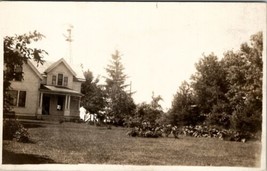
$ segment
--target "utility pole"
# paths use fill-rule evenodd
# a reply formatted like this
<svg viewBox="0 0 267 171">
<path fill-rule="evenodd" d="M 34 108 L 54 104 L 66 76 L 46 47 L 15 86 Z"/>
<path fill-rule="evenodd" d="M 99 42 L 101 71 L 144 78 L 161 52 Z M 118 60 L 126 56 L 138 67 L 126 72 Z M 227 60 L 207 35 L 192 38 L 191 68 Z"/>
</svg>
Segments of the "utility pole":
<svg viewBox="0 0 267 171">
<path fill-rule="evenodd" d="M 69 63 L 72 64 L 72 48 L 71 44 L 73 41 L 72 36 L 72 32 L 73 26 L 70 24 L 67 30 L 68 34 L 67 37 L 65 34 L 64 36 L 66 37 L 66 41 L 69 42 Z"/>
</svg>

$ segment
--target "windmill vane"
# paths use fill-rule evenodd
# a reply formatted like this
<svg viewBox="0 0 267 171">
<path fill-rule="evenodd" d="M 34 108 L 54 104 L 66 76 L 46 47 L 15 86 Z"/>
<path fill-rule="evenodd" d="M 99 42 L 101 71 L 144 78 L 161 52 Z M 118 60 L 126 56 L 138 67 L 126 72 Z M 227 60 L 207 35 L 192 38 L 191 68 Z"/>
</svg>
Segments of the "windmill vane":
<svg viewBox="0 0 267 171">
<path fill-rule="evenodd" d="M 72 63 L 72 51 L 71 42 L 73 41 L 71 33 L 73 28 L 72 24 L 71 26 L 70 24 L 68 30 L 67 28 L 68 35 L 67 36 L 64 34 L 63 34 L 66 39 L 67 42 L 69 42 L 69 61 L 71 65 Z"/>
</svg>

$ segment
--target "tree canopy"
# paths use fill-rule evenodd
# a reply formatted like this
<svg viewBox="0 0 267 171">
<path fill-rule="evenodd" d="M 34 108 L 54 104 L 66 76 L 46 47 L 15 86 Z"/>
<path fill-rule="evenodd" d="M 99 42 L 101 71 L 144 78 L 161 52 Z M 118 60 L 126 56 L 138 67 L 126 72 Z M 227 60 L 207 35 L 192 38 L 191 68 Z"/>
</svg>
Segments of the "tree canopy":
<svg viewBox="0 0 267 171">
<path fill-rule="evenodd" d="M 83 106 L 86 110 L 88 112 L 92 114 L 96 114 L 98 119 L 100 119 L 102 122 L 105 117 L 103 114 L 106 104 L 106 93 L 103 88 L 105 88 L 97 83 L 99 83 L 99 79 L 98 78 L 94 79 L 93 73 L 89 70 L 88 70 L 84 72 L 84 74 L 86 81 L 82 83 L 81 88 L 81 93 L 85 94 L 84 95 L 82 98 L 81 102 L 81 106 Z"/>
<path fill-rule="evenodd" d="M 5 36 L 4 39 L 4 90 L 4 111 L 8 111 L 11 109 L 9 103 L 10 99 L 8 93 L 7 93 L 10 88 L 11 82 L 9 82 L 15 79 L 19 80 L 23 79 L 23 72 L 21 68 L 22 68 L 23 63 L 27 63 L 28 59 L 33 59 L 38 62 L 36 63 L 39 64 L 43 64 L 44 60 L 44 55 L 45 55 L 49 54 L 44 50 L 37 48 L 33 48 L 29 47 L 31 43 L 36 42 L 43 39 L 45 36 L 40 33 L 36 31 L 33 32 L 29 32 L 28 34 L 9 36 Z"/>
<path fill-rule="evenodd" d="M 262 59 L 263 43 L 262 31 L 251 36 L 250 44 L 246 43 L 241 44 L 239 51 L 229 51 L 225 52 L 223 57 L 220 61 L 215 54 L 205 55 L 196 63 L 196 73 L 192 75 L 190 84 L 183 82 L 173 100 L 172 106 L 169 112 L 169 122 L 174 124 L 189 125 L 198 118 L 203 118 L 198 121 L 203 120 L 202 124 L 215 125 L 226 128 L 242 131 L 255 132 L 261 130 L 262 114 L 262 77 L 263 63 Z M 192 104 L 198 109 L 192 111 L 190 107 Z"/>
<path fill-rule="evenodd" d="M 108 65 L 106 69 L 108 76 L 106 79 L 107 104 L 107 106 L 106 110 L 107 114 L 110 118 L 113 118 L 113 120 L 116 124 L 121 125 L 131 116 L 134 114 L 135 106 L 135 104 L 131 96 L 131 92 L 129 93 L 124 89 L 130 85 L 125 84 L 125 81 L 127 77 L 124 73 L 124 69 L 123 65 L 121 61 L 121 57 L 120 52 L 116 50 L 114 54 L 112 54 L 112 57 L 111 64 Z"/>
<path fill-rule="evenodd" d="M 199 120 L 200 119 L 198 115 L 199 114 L 194 111 L 197 109 L 195 103 L 196 105 L 196 100 L 193 94 L 192 87 L 191 89 L 190 84 L 185 81 L 184 81 L 179 88 L 178 92 L 174 95 L 174 99 L 173 100 L 171 109 L 168 112 L 167 118 L 170 124 L 179 126 L 190 125 L 195 125 Z"/>
</svg>

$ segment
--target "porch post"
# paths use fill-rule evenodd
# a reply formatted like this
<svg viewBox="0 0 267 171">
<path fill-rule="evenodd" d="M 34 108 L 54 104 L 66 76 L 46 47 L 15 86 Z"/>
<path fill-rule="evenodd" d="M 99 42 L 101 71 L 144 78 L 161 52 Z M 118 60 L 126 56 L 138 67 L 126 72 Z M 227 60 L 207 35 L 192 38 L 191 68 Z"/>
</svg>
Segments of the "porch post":
<svg viewBox="0 0 267 171">
<path fill-rule="evenodd" d="M 70 108 L 71 96 L 68 96 L 68 108 L 70 111 Z"/>
<path fill-rule="evenodd" d="M 64 116 L 66 120 L 67 118 L 67 120 L 71 118 L 69 118 L 70 114 L 69 103 L 70 103 L 69 99 L 70 99 L 69 95 L 66 95 L 65 98 L 64 112 Z"/>
<path fill-rule="evenodd" d="M 40 96 L 40 102 L 39 107 L 42 108 L 43 100 L 43 93 L 41 91 Z"/>
<path fill-rule="evenodd" d="M 40 92 L 39 99 L 39 103 L 37 111 L 37 119 L 41 119 L 42 112 L 43 98 L 43 92 Z"/>
<path fill-rule="evenodd" d="M 68 96 L 66 94 L 65 99 L 65 105 L 64 106 L 65 110 L 69 108 L 67 108 L 68 106 Z"/>
</svg>

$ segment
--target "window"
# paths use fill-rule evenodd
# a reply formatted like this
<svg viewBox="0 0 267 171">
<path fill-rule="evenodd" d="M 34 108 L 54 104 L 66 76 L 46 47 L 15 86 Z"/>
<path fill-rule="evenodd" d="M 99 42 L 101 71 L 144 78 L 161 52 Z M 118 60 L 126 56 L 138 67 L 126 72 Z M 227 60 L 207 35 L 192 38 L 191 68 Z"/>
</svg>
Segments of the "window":
<svg viewBox="0 0 267 171">
<path fill-rule="evenodd" d="M 52 77 L 52 85 L 56 85 L 56 76 L 54 74 Z"/>
<path fill-rule="evenodd" d="M 64 97 L 65 96 L 58 96 L 57 110 L 60 111 L 64 110 L 63 109 Z"/>
<path fill-rule="evenodd" d="M 15 66 L 14 67 L 14 80 L 17 81 L 21 81 L 22 79 L 22 66 L 17 65 Z"/>
<path fill-rule="evenodd" d="M 10 105 L 15 106 L 17 106 L 17 103 L 18 91 L 14 90 L 10 90 L 9 93 L 10 102 L 9 100 L 10 104 Z"/>
<path fill-rule="evenodd" d="M 63 81 L 63 74 L 58 74 L 58 85 L 61 85 L 62 87 Z"/>
<path fill-rule="evenodd" d="M 25 107 L 26 101 L 26 91 L 22 91 L 13 90 L 9 91 L 10 99 L 10 105 L 15 106 L 21 107 Z"/>
<path fill-rule="evenodd" d="M 64 86 L 68 86 L 68 77 L 64 77 Z"/>
<path fill-rule="evenodd" d="M 19 95 L 18 106 L 21 107 L 25 107 L 26 97 L 26 91 L 19 91 Z"/>
</svg>

